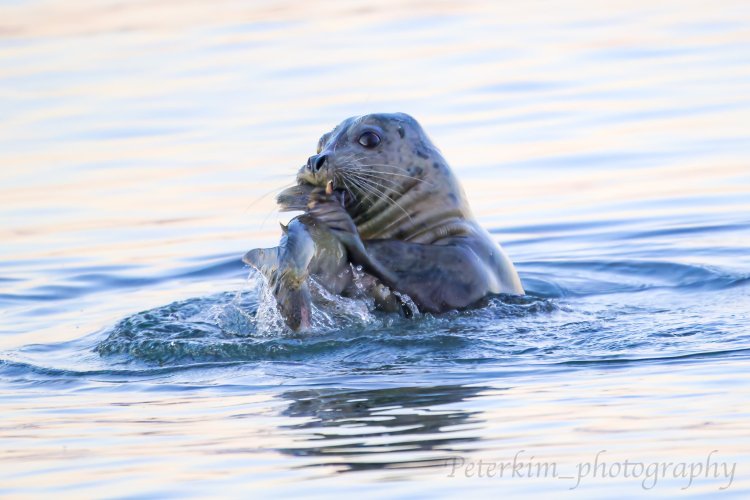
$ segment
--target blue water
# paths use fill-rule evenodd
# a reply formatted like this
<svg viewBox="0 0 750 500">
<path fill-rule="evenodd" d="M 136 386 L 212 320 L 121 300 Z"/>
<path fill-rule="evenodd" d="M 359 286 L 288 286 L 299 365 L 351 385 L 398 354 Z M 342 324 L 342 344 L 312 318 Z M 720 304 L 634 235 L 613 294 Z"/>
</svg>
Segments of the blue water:
<svg viewBox="0 0 750 500">
<path fill-rule="evenodd" d="M 745 497 L 750 493 L 750 164 L 750 9 L 741 3 L 634 2 L 624 7 L 584 2 L 542 8 L 528 3 L 281 3 L 135 4 L 19 1 L 0 7 L 0 294 L 0 495 L 94 497 L 274 496 L 447 497 L 547 494 L 573 497 L 630 496 L 634 494 Z M 272 195 L 288 185 L 323 133 L 351 114 L 398 110 L 417 116 L 462 181 L 475 214 L 515 262 L 528 295 L 492 297 L 482 308 L 408 320 L 370 311 L 365 304 L 335 298 L 316 308 L 313 333 L 286 333 L 260 279 L 239 260 L 245 250 L 276 244 L 279 233 Z M 479 474 L 477 464 L 511 463 L 555 463 L 556 475 Z M 676 463 L 717 465 L 694 475 L 674 472 Z M 611 469 L 626 460 L 645 464 L 638 477 Z M 596 459 L 610 468 L 582 475 Z M 672 467 L 647 476 L 648 464 Z"/>
</svg>

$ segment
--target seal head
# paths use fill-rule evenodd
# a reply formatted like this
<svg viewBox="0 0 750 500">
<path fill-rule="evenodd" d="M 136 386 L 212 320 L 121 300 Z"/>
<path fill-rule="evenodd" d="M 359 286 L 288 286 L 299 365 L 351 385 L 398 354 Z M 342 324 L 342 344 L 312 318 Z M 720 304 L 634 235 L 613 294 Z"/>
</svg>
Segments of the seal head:
<svg viewBox="0 0 750 500">
<path fill-rule="evenodd" d="M 374 114 L 347 119 L 332 131 L 322 136 L 318 143 L 318 150 L 300 170 L 297 177 L 299 182 L 322 186 L 331 180 L 335 189 L 345 191 L 347 200 L 346 207 L 363 239 L 396 239 L 407 241 L 430 243 L 450 235 L 467 234 L 468 229 L 461 221 L 473 219 L 462 188 L 439 151 L 432 143 L 416 120 L 403 113 L 388 114 Z"/>
</svg>

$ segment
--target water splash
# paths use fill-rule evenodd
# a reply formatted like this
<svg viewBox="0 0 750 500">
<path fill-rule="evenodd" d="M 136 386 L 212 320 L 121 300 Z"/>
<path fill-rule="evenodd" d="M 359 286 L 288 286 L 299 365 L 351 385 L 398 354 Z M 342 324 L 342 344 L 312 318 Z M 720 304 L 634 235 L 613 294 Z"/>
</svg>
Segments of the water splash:
<svg viewBox="0 0 750 500">
<path fill-rule="evenodd" d="M 119 321 L 93 349 L 102 357 L 123 355 L 132 360 L 163 365 L 180 365 L 193 362 L 230 361 L 292 360 L 309 362 L 321 357 L 337 360 L 348 355 L 373 366 L 407 360 L 428 359 L 430 346 L 440 349 L 450 346 L 470 346 L 472 324 L 479 328 L 481 323 L 558 311 L 559 307 L 550 300 L 531 297 L 502 296 L 487 300 L 482 309 L 438 315 L 419 315 L 417 308 L 408 296 L 401 297 L 415 314 L 411 319 L 376 311 L 373 300 L 348 298 L 330 294 L 320 284 L 313 282 L 311 287 L 313 298 L 313 323 L 310 332 L 296 333 L 288 329 L 279 313 L 270 287 L 262 277 L 252 274 L 245 289 L 235 293 L 225 293 L 180 301 L 135 314 Z"/>
</svg>

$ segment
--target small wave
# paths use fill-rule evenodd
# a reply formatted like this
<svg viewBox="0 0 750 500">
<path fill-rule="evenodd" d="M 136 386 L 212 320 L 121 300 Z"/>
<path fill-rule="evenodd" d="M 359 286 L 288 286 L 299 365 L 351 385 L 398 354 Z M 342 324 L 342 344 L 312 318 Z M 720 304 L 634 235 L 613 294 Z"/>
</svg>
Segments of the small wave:
<svg viewBox="0 0 750 500">
<path fill-rule="evenodd" d="M 640 292 L 661 289 L 672 289 L 679 292 L 692 292 L 702 290 L 721 290 L 744 285 L 750 283 L 750 274 L 738 273 L 711 266 L 652 260 L 578 260 L 572 261 L 542 260 L 517 262 L 517 266 L 528 293 L 544 297 L 557 297 L 582 296 Z"/>
<path fill-rule="evenodd" d="M 186 280 L 214 278 L 225 276 L 239 276 L 246 270 L 238 255 L 225 256 L 171 270 L 160 275 L 132 275 L 133 270 L 122 266 L 106 266 L 92 270 L 90 266 L 69 268 L 65 267 L 62 271 L 50 269 L 50 274 L 62 273 L 58 279 L 59 283 L 27 287 L 18 287 L 19 291 L 15 293 L 0 293 L 0 303 L 31 302 L 46 302 L 75 299 L 96 293 L 107 292 L 130 288 L 146 287 L 178 280 Z M 16 279 L 16 283 L 24 281 Z"/>
<path fill-rule="evenodd" d="M 665 356 L 629 357 L 621 357 L 617 358 L 609 357 L 603 357 L 599 359 L 589 359 L 562 361 L 557 365 L 572 366 L 611 365 L 654 363 L 660 364 L 668 362 L 681 361 L 696 360 L 719 357 L 724 358 L 740 356 L 743 357 L 750 357 L 750 347 L 742 347 L 735 349 L 724 349 L 712 351 L 684 353 Z"/>
<path fill-rule="evenodd" d="M 211 362 L 195 363 L 187 365 L 179 365 L 164 367 L 147 367 L 140 369 L 131 367 L 122 369 L 112 368 L 90 369 L 68 369 L 42 366 L 34 363 L 5 359 L 0 359 L 0 371 L 6 378 L 23 377 L 29 382 L 36 382 L 28 375 L 38 375 L 42 381 L 56 380 L 63 384 L 68 382 L 72 378 L 102 378 L 115 379 L 119 378 L 148 377 L 170 374 L 180 371 L 225 367 L 238 364 L 235 362 Z"/>
</svg>

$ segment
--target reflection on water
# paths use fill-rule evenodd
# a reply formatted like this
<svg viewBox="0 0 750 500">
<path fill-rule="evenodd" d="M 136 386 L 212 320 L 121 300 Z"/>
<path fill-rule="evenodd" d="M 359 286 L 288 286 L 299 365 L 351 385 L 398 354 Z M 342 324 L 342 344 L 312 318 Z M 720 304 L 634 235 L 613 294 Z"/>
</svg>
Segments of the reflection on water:
<svg viewBox="0 0 750 500">
<path fill-rule="evenodd" d="M 437 386 L 433 387 L 402 387 L 373 390 L 320 389 L 283 392 L 280 397 L 292 401 L 282 415 L 298 418 L 304 418 L 305 422 L 281 427 L 292 431 L 300 442 L 298 447 L 278 450 L 294 456 L 320 457 L 315 466 L 333 466 L 339 472 L 386 468 L 444 467 L 446 462 L 455 456 L 453 445 L 469 443 L 480 439 L 478 435 L 471 435 L 469 431 L 480 429 L 482 422 L 479 412 L 446 406 L 476 397 L 486 387 Z M 426 452 L 439 451 L 438 457 Z M 462 446 L 462 451 L 472 451 L 467 446 Z"/>
<path fill-rule="evenodd" d="M 559 494 L 574 486 L 560 479 L 519 481 L 446 476 L 445 459 L 505 461 L 520 451 L 557 461 L 567 471 L 606 448 L 609 457 L 646 461 L 704 460 L 711 451 L 740 465 L 729 493 L 747 497 L 748 483 L 747 365 L 750 342 L 750 35 L 748 2 L 571 2 L 541 6 L 533 2 L 344 1 L 76 2 L 19 0 L 0 4 L 0 440 L 0 496 L 173 496 L 245 495 L 249 488 L 295 497 L 317 488 L 329 495 L 365 495 L 365 483 L 381 496 L 515 495 Z M 238 259 L 246 250 L 278 242 L 273 197 L 313 151 L 318 137 L 346 117 L 373 111 L 406 111 L 419 119 L 461 179 L 475 214 L 514 259 L 529 297 L 492 299 L 484 309 L 408 321 L 342 310 L 325 318 L 312 336 L 285 336 L 252 314 L 263 305 L 255 279 Z M 641 493 L 641 484 L 623 476 L 586 482 L 575 496 Z M 685 493 L 710 496 L 725 482 L 702 478 Z M 683 478 L 665 478 L 653 492 L 664 495 L 683 491 Z"/>
</svg>

